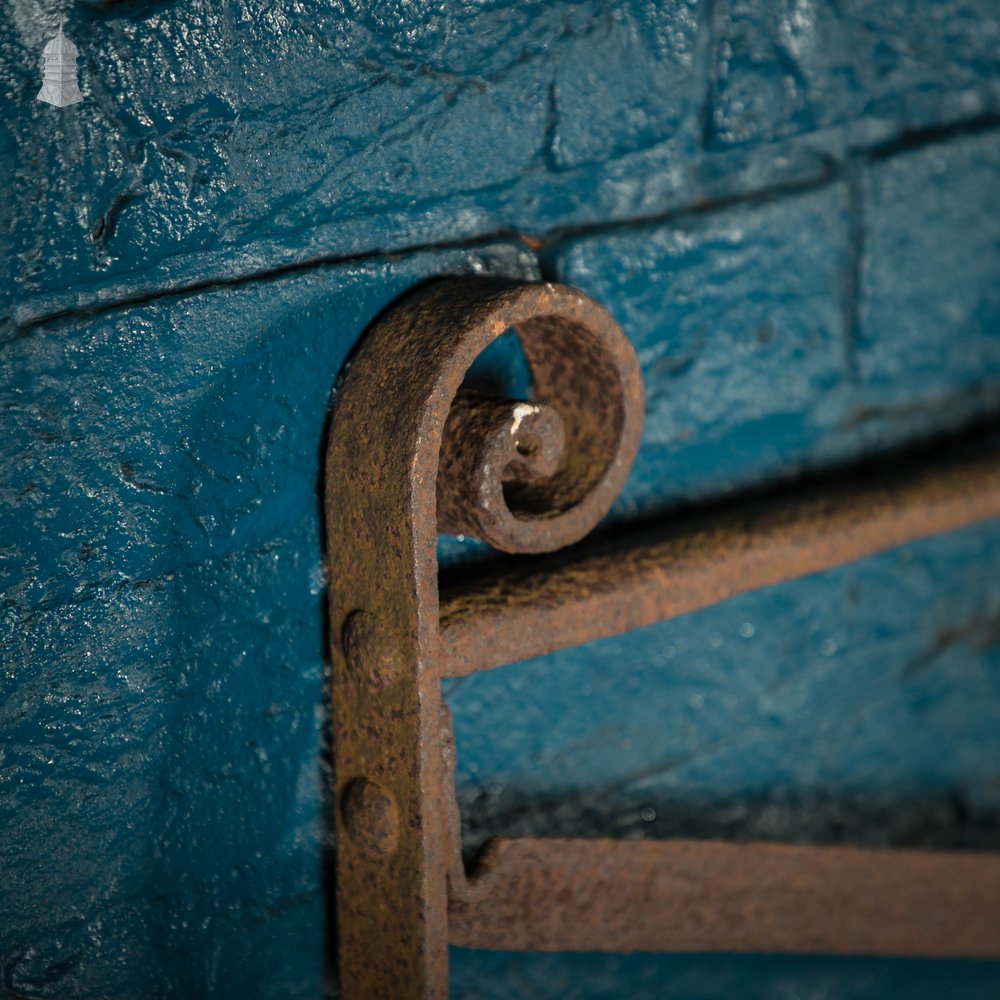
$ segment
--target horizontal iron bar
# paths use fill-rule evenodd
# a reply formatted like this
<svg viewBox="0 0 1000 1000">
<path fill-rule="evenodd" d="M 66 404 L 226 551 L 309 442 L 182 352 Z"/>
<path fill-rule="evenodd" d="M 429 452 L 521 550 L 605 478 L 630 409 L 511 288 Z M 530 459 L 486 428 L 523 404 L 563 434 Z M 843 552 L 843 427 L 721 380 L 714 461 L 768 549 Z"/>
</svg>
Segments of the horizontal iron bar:
<svg viewBox="0 0 1000 1000">
<path fill-rule="evenodd" d="M 449 905 L 449 939 L 456 946 L 511 951 L 602 951 L 739 952 L 981 958 L 1000 956 L 1000 855 L 867 848 L 678 840 L 668 841 L 553 839 L 496 840 L 485 847 L 481 871 Z"/>
<path fill-rule="evenodd" d="M 821 492 L 814 487 L 777 500 L 755 501 L 709 518 L 697 518 L 663 538 L 572 550 L 441 596 L 442 676 L 462 676 L 647 626 L 715 604 L 738 594 L 827 570 L 913 541 L 1000 516 L 1000 455 L 971 459 L 955 460 L 889 477 L 885 472 L 856 482 L 835 482 Z"/>
</svg>

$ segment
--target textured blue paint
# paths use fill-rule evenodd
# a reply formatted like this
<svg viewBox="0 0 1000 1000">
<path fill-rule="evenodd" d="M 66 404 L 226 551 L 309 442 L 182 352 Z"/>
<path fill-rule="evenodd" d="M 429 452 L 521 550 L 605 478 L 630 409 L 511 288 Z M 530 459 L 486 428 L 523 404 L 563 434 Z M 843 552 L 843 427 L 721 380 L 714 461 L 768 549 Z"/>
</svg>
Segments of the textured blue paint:
<svg viewBox="0 0 1000 1000">
<path fill-rule="evenodd" d="M 470 237 L 510 227 L 547 225 L 554 216 L 599 218 L 630 193 L 638 178 L 626 170 L 625 191 L 605 190 L 596 205 L 588 205 L 606 159 L 671 137 L 697 100 L 695 8 L 680 0 L 655 8 L 636 2 L 609 13 L 599 4 L 496 3 L 448 8 L 406 1 L 384 10 L 364 3 L 273 4 L 262 0 L 209 0 L 144 7 L 77 8 L 66 29 L 81 49 L 85 102 L 68 115 L 48 114 L 33 99 L 38 58 L 48 30 L 36 7 L 8 0 L 15 13 L 2 55 L 12 135 L 6 165 L 14 180 L 11 271 L 19 317 L 140 289 L 259 271 L 276 263 Z M 64 5 L 50 1 L 43 5 L 53 30 Z M 587 162 L 582 174 L 551 183 L 563 170 Z"/>
<path fill-rule="evenodd" d="M 5 338 L 1 360 L 6 455 L 0 479 L 0 535 L 4 540 L 1 630 L 4 670 L 0 720 L 5 736 L 0 782 L 0 865 L 5 873 L 0 939 L 3 980 L 17 996 L 207 996 L 316 997 L 322 993 L 325 906 L 321 883 L 324 794 L 329 762 L 322 744 L 325 669 L 318 483 L 323 426 L 332 386 L 349 350 L 371 318 L 407 288 L 433 275 L 491 270 L 530 277 L 534 263 L 520 250 L 502 247 L 477 253 L 431 253 L 391 264 L 330 268 L 195 296 L 162 299 L 86 321 L 67 319 Z"/>
<path fill-rule="evenodd" d="M 444 683 L 447 698 L 455 714 L 459 789 L 472 840 L 498 823 L 500 832 L 544 825 L 537 811 L 525 818 L 523 801 L 541 803 L 555 834 L 599 821 L 617 832 L 677 834 L 696 816 L 703 832 L 741 812 L 743 826 L 771 839 L 829 838 L 822 825 L 836 819 L 850 834 L 881 842 L 918 821 L 922 810 L 937 796 L 961 794 L 971 812 L 1000 818 L 1000 573 L 1000 524 L 991 524 L 909 546 L 829 573 L 737 598 L 685 618 L 507 668 Z M 860 802 L 899 801 L 894 827 L 864 832 L 846 814 Z M 797 816 L 792 803 L 824 800 L 844 800 L 843 813 L 810 809 Z"/>
<path fill-rule="evenodd" d="M 687 0 L 628 4 L 498 2 L 442 6 L 409 0 L 387 7 L 333 0 L 305 5 L 248 0 L 75 5 L 66 27 L 80 48 L 84 102 L 66 111 L 36 103 L 40 49 L 67 10 L 59 0 L 6 0 L 0 78 L 6 104 L 0 158 L 13 184 L 3 206 L 9 285 L 0 306 L 24 322 L 63 308 L 170 287 L 263 272 L 276 265 L 476 237 L 512 228 L 531 233 L 551 227 L 646 216 L 734 191 L 814 178 L 854 147 L 894 136 L 901 128 L 949 125 L 1000 111 L 997 47 L 1000 14 L 990 0 L 901 0 L 872 13 L 866 3 L 849 4 L 845 13 L 815 0 L 786 5 L 718 3 L 716 13 Z"/>
<path fill-rule="evenodd" d="M 1000 138 L 993 132 L 923 149 L 872 163 L 864 175 L 864 248 L 862 256 L 858 366 L 871 400 L 899 408 L 914 403 L 964 403 L 988 386 L 994 402 L 1000 397 L 1000 173 Z M 916 221 L 913 205 L 918 200 L 925 205 Z"/>
<path fill-rule="evenodd" d="M 453 996 L 469 1000 L 597 1000 L 623 996 L 633 1000 L 824 1000 L 842 996 L 857 1000 L 936 1000 L 948 996 L 972 1000 L 993 1000 L 1000 991 L 1000 966 L 985 963 L 915 962 L 813 958 L 787 958 L 780 961 L 765 957 L 737 956 L 563 955 L 517 955 L 452 949 Z"/>
<path fill-rule="evenodd" d="M 323 864 L 329 811 L 319 484 L 323 426 L 333 383 L 365 327 L 396 296 L 434 274 L 484 272 L 568 280 L 606 301 L 638 348 L 649 393 L 648 425 L 634 473 L 612 516 L 618 520 L 884 451 L 1000 412 L 1000 162 L 1000 10 L 990 1 L 640 3 L 291 4 L 246 0 L 101 4 L 4 1 L 0 48 L 3 285 L 0 289 L 0 726 L 0 991 L 6 997 L 316 997 L 325 993 Z M 452 685 L 468 843 L 491 831 L 730 836 L 997 845 L 999 528 L 995 523 L 727 604 L 688 619 Z M 997 965 L 711 957 L 512 956 L 455 952 L 455 996 L 876 997 L 996 994 Z M 62 16 L 80 51 L 85 102 L 61 111 L 36 102 L 40 50 Z M 515 342 L 506 337 L 477 368 L 479 383 L 517 389 L 526 379 Z M 443 562 L 485 554 L 467 541 L 442 539 Z"/>
<path fill-rule="evenodd" d="M 832 182 L 821 189 L 756 205 L 696 214 L 666 224 L 628 228 L 619 233 L 583 238 L 560 247 L 550 264 L 557 279 L 587 290 L 610 308 L 629 333 L 640 355 L 647 394 L 647 427 L 640 459 L 618 506 L 621 510 L 721 492 L 798 468 L 822 448 L 835 426 L 845 377 L 844 300 L 850 264 L 848 199 L 845 184 Z"/>
<path fill-rule="evenodd" d="M 869 129 L 888 122 L 892 128 L 918 128 L 939 123 L 943 116 L 971 117 L 996 109 L 1000 68 L 1000 18 L 993 0 L 887 0 L 876 4 L 855 0 L 833 4 L 810 0 L 768 5 L 748 0 L 720 0 L 713 8 L 714 34 L 711 113 L 707 122 L 708 144 L 722 146 L 773 141 L 776 137 L 818 131 L 838 125 L 864 122 Z"/>
<path fill-rule="evenodd" d="M 547 274 L 584 289 L 606 304 L 624 325 L 638 349 L 647 392 L 647 428 L 635 470 L 615 508 L 621 514 L 722 493 L 876 454 L 893 445 L 983 417 L 1000 409 L 1000 213 L 1000 136 L 994 131 L 858 159 L 856 181 L 830 181 L 810 190 L 714 210 L 685 213 L 660 223 L 619 228 L 561 242 L 544 255 Z"/>
</svg>

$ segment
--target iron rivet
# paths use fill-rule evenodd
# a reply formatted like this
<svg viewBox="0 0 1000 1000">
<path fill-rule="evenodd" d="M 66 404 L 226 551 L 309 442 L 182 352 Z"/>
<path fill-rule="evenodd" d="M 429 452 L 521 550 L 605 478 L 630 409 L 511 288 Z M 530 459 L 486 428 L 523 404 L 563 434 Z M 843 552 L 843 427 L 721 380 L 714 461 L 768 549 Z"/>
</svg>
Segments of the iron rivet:
<svg viewBox="0 0 1000 1000">
<path fill-rule="evenodd" d="M 376 784 L 362 777 L 352 781 L 345 790 L 342 802 L 343 817 L 347 831 L 360 848 L 370 855 L 380 857 L 390 856 L 395 853 L 398 842 L 398 812 L 396 804 L 392 796 Z"/>
<path fill-rule="evenodd" d="M 398 677 L 397 658 L 386 648 L 385 641 L 372 626 L 370 619 L 363 611 L 354 611 L 345 620 L 342 630 L 342 647 L 350 669 L 373 687 L 384 688 L 396 681 Z"/>
</svg>

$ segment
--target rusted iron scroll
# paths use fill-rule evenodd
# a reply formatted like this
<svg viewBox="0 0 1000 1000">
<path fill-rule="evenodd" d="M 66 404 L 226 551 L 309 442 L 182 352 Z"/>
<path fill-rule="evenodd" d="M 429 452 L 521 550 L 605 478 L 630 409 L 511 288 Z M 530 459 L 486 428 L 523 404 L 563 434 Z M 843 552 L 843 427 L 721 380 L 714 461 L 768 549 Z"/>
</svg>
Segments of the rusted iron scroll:
<svg viewBox="0 0 1000 1000">
<path fill-rule="evenodd" d="M 447 279 L 423 288 L 381 319 L 362 344 L 338 394 L 329 441 L 326 487 L 336 788 L 336 923 L 342 996 L 352 998 L 446 997 L 448 943 L 486 948 L 568 950 L 710 950 L 977 956 L 1000 954 L 1000 858 L 994 855 L 678 841 L 497 840 L 488 845 L 470 873 L 461 860 L 451 724 L 441 693 L 441 677 L 470 673 L 673 617 L 742 592 L 822 570 L 887 548 L 1000 514 L 1000 461 L 979 459 L 885 483 L 742 510 L 609 552 L 576 548 L 440 599 L 436 555 L 437 531 L 466 533 L 507 552 L 552 553 L 583 539 L 606 513 L 628 475 L 642 431 L 643 391 L 636 354 L 608 311 L 579 291 L 552 284 L 523 284 L 483 279 Z M 488 399 L 463 389 L 464 374 L 483 349 L 509 328 L 517 332 L 532 375 L 531 400 Z"/>
</svg>

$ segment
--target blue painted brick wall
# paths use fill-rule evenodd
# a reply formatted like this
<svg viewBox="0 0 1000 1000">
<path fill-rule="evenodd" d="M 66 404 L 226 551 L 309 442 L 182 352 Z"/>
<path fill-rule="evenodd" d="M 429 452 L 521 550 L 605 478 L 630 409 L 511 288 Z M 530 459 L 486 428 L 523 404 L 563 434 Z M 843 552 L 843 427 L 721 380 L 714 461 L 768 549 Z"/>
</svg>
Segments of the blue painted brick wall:
<svg viewBox="0 0 1000 1000">
<path fill-rule="evenodd" d="M 663 222 L 584 237 L 559 245 L 550 264 L 558 280 L 580 287 L 607 305 L 623 325 L 638 350 L 646 386 L 648 426 L 633 477 L 620 502 L 621 508 L 683 500 L 729 490 L 796 469 L 821 452 L 837 418 L 831 401 L 842 397 L 847 368 L 844 329 L 846 285 L 850 267 L 850 213 L 846 185 L 838 181 L 807 192 L 682 216 Z"/>
<path fill-rule="evenodd" d="M 1000 176 L 1000 141 L 995 133 L 989 132 L 906 152 L 867 164 L 862 179 L 864 231 L 862 239 L 857 347 L 857 370 L 873 401 L 898 408 L 920 402 L 939 410 L 954 406 L 967 413 L 975 396 L 977 406 L 996 402 L 1000 365 L 1000 276 L 997 269 L 1000 228 L 998 180 Z"/>
<path fill-rule="evenodd" d="M 343 362 L 377 313 L 413 285 L 441 273 L 488 273 L 557 279 L 581 286 L 610 306 L 639 350 L 650 401 L 637 467 L 611 516 L 623 520 L 920 442 L 1000 414 L 1000 10 L 988 0 L 598 3 L 365 4 L 195 0 L 144 5 L 5 1 L 0 36 L 3 285 L 0 289 L 0 721 L 6 738 L 0 748 L 0 983 L 10 997 L 313 997 L 332 991 L 323 883 L 330 769 L 318 484 L 324 423 Z M 993 523 L 611 641 L 452 685 L 468 846 L 488 832 L 718 833 L 776 838 L 996 844 L 1000 541 Z M 1000 991 L 996 965 L 809 959 L 454 954 L 455 996 L 988 997 Z M 36 101 L 41 49 L 62 19 L 79 50 L 84 102 L 62 111 Z M 446 562 L 483 550 L 445 538 Z M 487 363 L 512 371 L 510 344 Z"/>
</svg>

